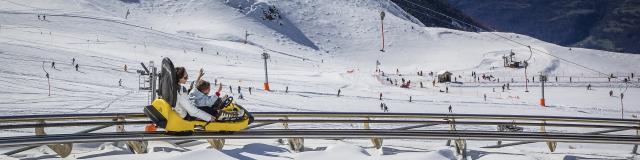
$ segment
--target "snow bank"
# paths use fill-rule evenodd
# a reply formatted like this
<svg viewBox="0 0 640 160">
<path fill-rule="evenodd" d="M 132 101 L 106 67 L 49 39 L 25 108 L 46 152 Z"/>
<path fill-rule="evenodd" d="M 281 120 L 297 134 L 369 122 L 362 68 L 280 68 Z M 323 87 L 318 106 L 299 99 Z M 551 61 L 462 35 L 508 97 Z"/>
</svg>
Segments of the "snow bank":
<svg viewBox="0 0 640 160">
<path fill-rule="evenodd" d="M 312 151 L 300 153 L 295 159 L 308 160 L 316 160 L 339 159 L 370 159 L 370 154 L 362 148 L 351 144 L 342 143 L 337 145 L 328 146 L 326 150 L 322 151 Z"/>
</svg>

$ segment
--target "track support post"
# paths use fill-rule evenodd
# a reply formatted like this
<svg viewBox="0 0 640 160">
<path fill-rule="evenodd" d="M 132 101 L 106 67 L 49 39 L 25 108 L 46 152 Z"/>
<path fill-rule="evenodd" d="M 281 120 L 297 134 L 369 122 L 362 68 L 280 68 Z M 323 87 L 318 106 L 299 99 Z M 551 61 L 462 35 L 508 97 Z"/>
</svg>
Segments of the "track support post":
<svg viewBox="0 0 640 160">
<path fill-rule="evenodd" d="M 139 154 L 147 153 L 148 151 L 147 149 L 148 141 L 126 141 L 125 143 L 130 151 L 134 153 Z M 116 126 L 116 132 L 126 132 L 123 124 L 119 124 L 117 125 Z M 125 118 L 123 117 L 119 117 L 114 121 L 121 122 L 125 122 Z"/>
<path fill-rule="evenodd" d="M 64 158 L 69 156 L 72 150 L 73 145 L 71 144 L 73 143 L 65 143 L 63 144 L 53 144 L 47 145 L 48 147 L 61 157 Z M 46 134 L 44 130 L 44 127 L 36 127 L 35 130 L 35 134 L 39 136 L 45 136 Z M 43 125 L 45 124 L 45 121 L 43 120 L 39 120 L 35 123 Z"/>
<path fill-rule="evenodd" d="M 500 132 L 504 132 L 505 131 L 504 126 L 505 125 L 497 125 L 497 130 Z M 501 139 L 500 141 L 499 139 L 497 142 L 497 145 L 501 145 L 502 143 Z"/>
<path fill-rule="evenodd" d="M 303 152 L 304 150 L 304 139 L 302 138 L 288 138 L 288 142 L 290 150 L 291 150 L 295 152 Z M 285 116 L 284 118 L 283 127 L 288 130 L 289 129 L 287 121 L 288 119 L 289 118 Z M 277 140 L 282 144 L 284 143 L 282 140 L 282 139 Z"/>
<path fill-rule="evenodd" d="M 467 157 L 467 145 L 466 140 L 458 138 L 459 139 L 455 139 L 454 142 L 457 154 L 462 156 L 462 159 L 466 159 Z M 446 121 L 450 122 L 449 123 L 450 130 L 451 132 L 455 132 L 456 131 L 455 118 L 452 117 Z M 451 140 L 447 140 L 447 146 L 450 146 L 451 144 Z"/>
<path fill-rule="evenodd" d="M 557 142 L 553 141 L 547 141 L 546 143 L 550 151 L 550 152 L 554 152 L 555 151 L 557 146 Z M 542 134 L 546 134 L 546 130 L 545 126 L 546 122 L 544 119 L 542 122 L 540 131 L 544 133 Z"/>
<path fill-rule="evenodd" d="M 371 141 L 374 147 L 374 148 L 379 149 L 381 149 L 383 141 L 383 139 L 381 138 L 380 138 L 375 137 L 371 138 Z M 368 121 L 370 120 L 370 117 L 366 117 L 367 121 L 364 122 L 364 129 L 368 130 L 370 129 L 370 125 Z"/>
<path fill-rule="evenodd" d="M 222 150 L 222 147 L 223 149 L 225 143 L 225 139 L 208 139 L 207 141 L 211 146 L 214 149 L 218 150 Z"/>
<path fill-rule="evenodd" d="M 638 154 L 637 149 L 638 151 L 638 144 L 635 144 L 632 151 L 633 154 Z M 640 129 L 636 129 L 636 135 L 639 136 L 640 136 Z"/>
</svg>

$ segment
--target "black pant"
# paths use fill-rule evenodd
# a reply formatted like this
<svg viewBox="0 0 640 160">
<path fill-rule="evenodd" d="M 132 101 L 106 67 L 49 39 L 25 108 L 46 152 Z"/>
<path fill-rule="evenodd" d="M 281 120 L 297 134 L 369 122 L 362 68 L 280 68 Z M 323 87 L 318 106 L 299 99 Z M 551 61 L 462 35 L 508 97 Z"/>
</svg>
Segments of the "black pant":
<svg viewBox="0 0 640 160">
<path fill-rule="evenodd" d="M 199 109 L 203 111 L 204 111 L 209 114 L 215 118 L 217 118 L 217 109 L 212 108 L 214 107 L 204 106 L 200 106 L 202 107 L 196 107 Z M 195 117 L 190 115 L 189 116 L 188 112 L 184 119 L 189 121 L 198 120 L 199 120 L 199 119 Z"/>
<path fill-rule="evenodd" d="M 212 108 L 214 107 L 206 106 L 199 106 L 201 107 L 196 107 L 199 109 L 203 111 L 204 111 L 212 116 L 216 117 L 217 115 L 217 111 L 218 113 L 217 109 Z"/>
</svg>

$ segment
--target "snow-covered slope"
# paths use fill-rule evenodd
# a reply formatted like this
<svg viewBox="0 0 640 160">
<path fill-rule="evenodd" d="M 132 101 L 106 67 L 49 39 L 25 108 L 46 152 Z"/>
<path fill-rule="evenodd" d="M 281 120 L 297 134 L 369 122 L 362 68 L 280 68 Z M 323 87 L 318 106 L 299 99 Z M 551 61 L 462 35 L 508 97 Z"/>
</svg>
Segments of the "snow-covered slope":
<svg viewBox="0 0 640 160">
<path fill-rule="evenodd" d="M 236 100 L 251 111 L 331 111 L 380 112 L 379 103 L 387 103 L 391 112 L 445 113 L 451 104 L 455 113 L 488 113 L 606 117 L 620 117 L 619 98 L 606 95 L 611 90 L 626 97 L 637 97 L 640 93 L 637 76 L 629 83 L 618 83 L 632 72 L 640 73 L 640 56 L 577 48 L 567 48 L 513 33 L 495 33 L 572 62 L 607 74 L 614 73 L 616 77 L 609 82 L 604 75 L 540 52 L 530 53 L 528 48 L 490 33 L 476 33 L 437 28 L 427 28 L 388 0 L 362 0 L 342 1 L 320 0 L 283 1 L 267 0 L 205 0 L 175 1 L 171 0 L 113 1 L 100 0 L 36 1 L 2 0 L 0 4 L 0 91 L 0 112 L 4 115 L 75 113 L 138 112 L 149 103 L 148 92 L 138 90 L 139 79 L 135 70 L 141 69 L 139 63 L 154 61 L 156 66 L 164 56 L 171 58 L 176 66 L 186 66 L 191 81 L 195 79 L 196 70 L 204 67 L 206 80 L 220 82 L 225 85 L 223 93 L 239 97 L 235 87 L 241 86 L 245 99 Z M 238 159 L 332 158 L 334 152 L 362 159 L 452 159 L 452 151 L 440 141 L 384 141 L 388 146 L 381 155 L 375 150 L 366 147 L 369 142 L 356 140 L 344 143 L 331 140 L 308 141 L 307 145 L 318 149 L 305 153 L 290 153 L 285 147 L 268 140 L 229 140 L 230 146 L 221 152 Z M 150 155 L 117 155 L 127 151 L 117 144 L 77 145 L 82 150 L 74 151 L 76 158 L 135 159 L 181 156 L 205 157 L 220 153 L 183 152 L 179 149 L 165 152 L 157 151 Z M 528 83 L 530 92 L 525 92 L 524 70 L 502 68 L 502 57 L 513 50 L 517 61 L 529 59 L 528 77 L 544 73 L 550 75 L 549 88 L 545 88 L 548 107 L 539 107 L 540 88 L 537 83 Z M 477 158 L 499 159 L 507 153 L 511 156 L 524 159 L 557 156 L 549 155 L 534 144 L 501 150 L 484 150 L 476 147 L 487 144 L 479 141 L 471 146 Z M 611 149 L 622 145 L 579 145 L 567 144 L 558 148 L 559 157 L 577 155 L 583 157 L 627 157 L 626 152 Z M 452 71 L 459 83 L 439 83 L 432 85 L 433 77 L 425 74 L 443 70 Z M 263 61 L 260 56 L 265 51 L 270 54 L 269 73 L 272 92 L 260 91 L 264 78 Z M 626 98 L 625 102 L 625 118 L 635 118 L 640 111 L 640 99 Z M 52 157 L 46 147 L 19 154 L 14 157 L 43 159 Z M 385 52 L 381 52 L 380 10 L 387 13 L 384 22 Z M 387 78 L 397 81 L 404 79 L 413 81 L 410 88 L 401 88 L 386 81 Z M 31 135 L 33 130 L 2 130 L 3 135 Z M 476 82 L 470 72 L 495 76 L 496 79 Z M 385 75 L 374 72 L 377 59 L 380 63 Z M 201 150 L 207 146 L 198 142 L 188 149 Z M 52 129 L 48 132 L 57 133 L 80 128 Z M 500 87 L 506 82 L 511 82 L 511 88 L 503 92 Z M 172 148 L 159 143 L 150 147 L 161 149 Z M 586 84 L 593 84 L 595 90 L 585 91 Z M 79 65 L 78 72 L 72 64 L 72 58 Z M 423 71 L 426 76 L 416 76 L 417 71 Z M 253 93 L 247 94 L 247 87 L 253 87 Z M 129 130 L 141 130 L 138 125 Z M 341 97 L 335 95 L 340 88 Z M 245 45 L 245 33 L 249 34 Z M 552 79 L 559 76 L 558 83 Z M 290 125 L 303 128 L 309 126 Z M 51 77 L 47 82 L 46 73 Z M 50 67 L 54 61 L 56 68 Z M 378 97 L 382 92 L 383 100 Z M 449 93 L 443 93 L 448 87 Z"/>
</svg>

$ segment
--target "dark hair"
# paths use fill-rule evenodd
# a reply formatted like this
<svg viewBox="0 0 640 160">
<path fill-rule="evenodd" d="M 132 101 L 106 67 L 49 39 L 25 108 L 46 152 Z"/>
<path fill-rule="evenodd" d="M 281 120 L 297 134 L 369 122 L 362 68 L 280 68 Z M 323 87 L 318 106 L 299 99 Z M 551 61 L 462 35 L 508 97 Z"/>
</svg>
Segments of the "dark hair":
<svg viewBox="0 0 640 160">
<path fill-rule="evenodd" d="M 176 75 L 176 82 L 179 83 L 179 80 L 183 78 L 186 74 L 186 71 L 184 67 L 175 67 L 177 77 Z"/>
<path fill-rule="evenodd" d="M 198 90 L 198 91 L 202 92 L 206 89 L 210 87 L 210 83 L 209 82 L 204 80 L 200 80 L 197 84 L 196 87 Z"/>
</svg>

